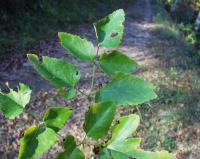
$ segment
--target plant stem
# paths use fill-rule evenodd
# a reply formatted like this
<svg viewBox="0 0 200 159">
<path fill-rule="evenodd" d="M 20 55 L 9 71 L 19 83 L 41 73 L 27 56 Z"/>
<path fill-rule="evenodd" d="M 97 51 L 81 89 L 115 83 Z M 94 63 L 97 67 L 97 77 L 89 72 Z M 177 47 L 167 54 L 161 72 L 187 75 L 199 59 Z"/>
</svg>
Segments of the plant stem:
<svg viewBox="0 0 200 159">
<path fill-rule="evenodd" d="M 27 111 L 28 116 L 29 116 L 33 117 L 31 118 L 35 120 L 38 125 L 41 121 L 40 118 L 37 117 L 31 113 L 28 113 Z"/>
<path fill-rule="evenodd" d="M 76 88 L 78 92 L 85 96 L 89 99 L 90 99 L 90 95 L 89 95 L 77 88 Z"/>
<path fill-rule="evenodd" d="M 137 105 L 136 108 L 140 117 L 140 118 L 142 122 L 143 123 L 144 123 L 140 110 Z"/>
<path fill-rule="evenodd" d="M 99 50 L 100 46 L 99 45 L 97 46 L 96 57 L 98 57 Z"/>
<path fill-rule="evenodd" d="M 84 144 L 86 139 L 86 134 L 83 139 L 79 145 L 77 146 L 80 146 Z"/>
<path fill-rule="evenodd" d="M 63 136 L 61 136 L 58 132 L 57 135 L 61 141 L 62 140 L 64 139 Z"/>
<path fill-rule="evenodd" d="M 93 89 L 94 85 L 94 84 L 96 73 L 96 66 L 97 65 L 93 64 L 92 74 L 92 78 L 90 90 L 90 95 Z"/>
<path fill-rule="evenodd" d="M 94 82 L 96 77 L 96 65 L 94 61 L 93 63 L 92 76 L 92 78 L 90 90 L 90 95 L 92 91 L 94 86 Z M 100 46 L 98 44 L 96 54 L 96 59 L 98 57 L 99 49 Z"/>
</svg>

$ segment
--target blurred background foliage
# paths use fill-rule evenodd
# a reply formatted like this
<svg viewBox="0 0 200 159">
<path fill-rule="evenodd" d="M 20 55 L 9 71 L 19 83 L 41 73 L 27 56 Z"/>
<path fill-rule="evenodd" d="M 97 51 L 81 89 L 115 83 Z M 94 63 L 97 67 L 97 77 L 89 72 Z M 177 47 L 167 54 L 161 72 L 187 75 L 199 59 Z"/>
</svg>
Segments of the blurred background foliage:
<svg viewBox="0 0 200 159">
<path fill-rule="evenodd" d="M 195 48 L 197 49 L 197 54 L 200 60 L 200 0 L 152 0 L 153 3 L 156 3 L 164 7 L 168 13 L 166 14 L 165 12 L 162 16 L 161 14 L 154 17 L 154 22 L 158 22 L 159 20 L 163 21 L 159 23 L 165 28 L 161 28 L 166 35 L 171 36 L 171 35 L 180 40 L 183 39 L 185 40 Z"/>
<path fill-rule="evenodd" d="M 58 31 L 63 29 L 69 24 L 74 24 L 74 25 L 87 22 L 93 22 L 101 16 L 103 16 L 116 9 L 120 8 L 130 0 L 61 0 L 57 1 L 53 0 L 1 0 L 0 3 L 0 40 L 0 55 L 4 55 L 14 49 L 15 50 L 22 51 L 24 48 L 40 39 L 50 36 L 54 34 Z"/>
<path fill-rule="evenodd" d="M 182 22 L 186 23 L 194 21 L 198 12 L 200 9 L 200 0 L 152 0 L 152 1 L 160 4 L 164 6 L 169 13 L 170 11 L 170 13 L 177 22 Z"/>
</svg>

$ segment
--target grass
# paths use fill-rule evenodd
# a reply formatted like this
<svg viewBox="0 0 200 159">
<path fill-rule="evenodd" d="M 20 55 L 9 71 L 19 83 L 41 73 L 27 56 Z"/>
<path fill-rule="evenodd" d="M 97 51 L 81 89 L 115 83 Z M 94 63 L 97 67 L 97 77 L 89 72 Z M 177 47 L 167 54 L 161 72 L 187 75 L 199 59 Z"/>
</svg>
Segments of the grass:
<svg viewBox="0 0 200 159">
<path fill-rule="evenodd" d="M 166 39 L 168 40 L 172 40 L 176 42 L 180 42 L 185 46 L 183 46 L 184 48 L 191 47 L 189 48 L 193 47 L 197 50 L 200 50 L 200 36 L 195 32 L 194 27 L 195 29 L 195 24 L 190 23 L 186 24 L 182 23 L 177 23 L 173 21 L 169 14 L 162 6 L 157 5 L 156 4 L 155 9 L 157 13 L 158 14 L 153 17 L 153 21 L 156 25 L 156 29 L 155 30 L 161 37 Z M 196 59 L 197 57 L 200 62 L 200 55 L 199 53 L 200 51 L 196 51 Z"/>
<path fill-rule="evenodd" d="M 164 10 L 159 7 L 157 7 L 158 13 L 153 17 L 153 21 L 156 25 L 156 32 L 160 34 L 163 37 L 169 40 L 172 39 L 177 41 L 182 39 L 182 36 L 176 25 L 177 24 L 174 24 L 171 18 L 168 14 L 167 11 Z"/>
<path fill-rule="evenodd" d="M 199 150 L 200 142 L 200 123 L 200 83 L 199 60 L 196 56 L 196 51 L 191 44 L 185 40 L 185 38 L 177 24 L 173 22 L 165 10 L 156 6 L 156 15 L 153 19 L 154 25 L 152 31 L 153 38 L 151 42 L 151 48 L 150 52 L 158 58 L 159 63 L 154 66 L 147 67 L 140 75 L 141 76 L 149 81 L 153 82 L 157 87 L 158 99 L 142 105 L 140 109 L 143 119 L 143 123 L 137 136 L 142 136 L 144 140 L 142 145 L 144 149 L 155 150 L 168 150 L 177 156 L 177 159 L 185 159 L 189 158 L 196 159 L 200 159 L 200 148 Z"/>
<path fill-rule="evenodd" d="M 150 52 L 154 54 L 159 59 L 159 63 L 144 70 L 141 74 L 141 76 L 149 81 L 152 81 L 157 88 L 158 98 L 150 103 L 143 104 L 140 108 L 144 123 L 138 135 L 144 137 L 143 148 L 156 151 L 157 150 L 168 150 L 177 156 L 177 159 L 184 159 L 191 158 L 196 159 L 200 158 L 200 152 L 199 148 L 200 142 L 200 136 L 199 132 L 200 122 L 200 78 L 199 65 L 189 46 L 185 47 L 185 44 L 171 40 L 166 39 L 156 35 L 156 38 L 152 40 Z"/>
<path fill-rule="evenodd" d="M 188 158 L 192 158 L 196 159 L 200 157 L 200 152 L 198 147 L 200 143 L 199 142 L 200 137 L 198 133 L 199 132 L 200 101 L 199 103 L 200 91 L 200 78 L 198 70 L 197 72 L 198 65 L 193 65 L 193 68 L 188 69 L 182 68 L 178 66 L 177 67 L 167 68 L 161 64 L 157 67 L 152 70 L 147 70 L 141 75 L 147 78 L 145 79 L 151 80 L 157 87 L 158 99 L 146 104 L 143 104 L 140 108 L 141 113 L 144 119 L 144 128 L 142 128 L 140 133 L 143 134 L 144 139 L 143 144 L 144 149 L 157 150 L 167 150 L 176 154 L 178 159 Z M 149 74 L 152 74 L 158 78 L 152 80 L 149 78 Z M 167 50 L 168 51 L 163 52 L 164 55 L 173 50 Z"/>
</svg>

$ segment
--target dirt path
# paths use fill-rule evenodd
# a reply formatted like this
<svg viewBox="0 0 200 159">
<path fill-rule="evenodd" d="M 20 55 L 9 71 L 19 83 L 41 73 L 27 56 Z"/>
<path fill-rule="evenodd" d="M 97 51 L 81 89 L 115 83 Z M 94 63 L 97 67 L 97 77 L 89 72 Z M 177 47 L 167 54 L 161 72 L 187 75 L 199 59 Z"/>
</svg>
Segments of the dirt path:
<svg viewBox="0 0 200 159">
<path fill-rule="evenodd" d="M 141 67 L 134 73 L 152 82 L 156 85 L 159 96 L 158 100 L 145 104 L 141 108 L 141 112 L 143 116 L 145 123 L 141 123 L 141 127 L 137 135 L 144 137 L 143 148 L 152 150 L 167 149 L 177 155 L 178 159 L 200 159 L 200 152 L 198 142 L 200 139 L 200 126 L 198 122 L 200 114 L 200 86 L 198 67 L 191 64 L 191 57 L 187 55 L 188 51 L 183 47 L 182 43 L 175 42 L 171 39 L 165 39 L 155 32 L 157 26 L 151 21 L 154 14 L 154 6 L 150 4 L 150 0 L 137 0 L 134 4 L 130 4 L 125 10 L 126 14 L 125 33 L 121 47 L 119 49 L 137 61 Z M 35 72 L 30 64 L 23 55 L 13 55 L 14 57 L 5 59 L 0 65 L 0 87 L 3 87 L 5 82 L 9 82 L 12 86 L 16 86 L 20 82 L 30 85 L 34 92 L 33 99 L 26 112 L 19 117 L 12 121 L 6 120 L 0 116 L 0 131 L 0 159 L 12 159 L 17 155 L 19 147 L 19 140 L 25 128 L 36 123 L 46 109 L 51 106 L 60 105 L 70 105 L 75 113 L 61 133 L 62 136 L 69 132 L 75 136 L 78 142 L 83 138 L 82 127 L 84 115 L 88 107 L 88 102 L 80 93 L 73 101 L 67 101 L 63 100 L 48 82 L 44 80 Z M 79 61 L 69 54 L 60 45 L 56 37 L 50 39 L 41 41 L 39 45 L 29 50 L 35 52 L 35 49 L 39 55 L 45 55 L 62 58 L 69 60 L 76 64 L 81 70 L 82 77 L 80 86 L 83 91 L 88 91 L 88 81 L 90 80 L 92 71 L 90 65 Z M 67 29 L 66 31 L 85 37 L 95 43 L 95 35 L 92 25 L 84 24 L 75 28 Z M 55 152 L 60 148 L 57 144 L 42 158 L 47 159 L 54 158 Z M 103 83 L 107 80 L 98 69 L 96 84 Z M 135 113 L 136 109 L 132 108 L 129 110 L 123 110 L 122 114 L 130 113 Z M 171 77 L 171 68 L 176 71 L 176 75 Z M 87 149 L 87 156 L 91 153 L 90 149 Z"/>
</svg>

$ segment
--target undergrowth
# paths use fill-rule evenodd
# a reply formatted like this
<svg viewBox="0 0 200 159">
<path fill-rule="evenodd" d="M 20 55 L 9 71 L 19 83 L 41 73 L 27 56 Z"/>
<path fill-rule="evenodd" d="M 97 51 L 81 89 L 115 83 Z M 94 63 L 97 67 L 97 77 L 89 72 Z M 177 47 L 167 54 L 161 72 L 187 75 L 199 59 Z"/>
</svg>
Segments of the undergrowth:
<svg viewBox="0 0 200 159">
<path fill-rule="evenodd" d="M 183 22 L 179 22 L 174 18 L 173 17 L 171 12 L 170 14 L 170 9 L 167 9 L 164 1 L 161 1 L 157 2 L 153 1 L 155 4 L 156 2 L 156 7 L 155 7 L 158 13 L 153 18 L 153 22 L 156 23 L 156 31 L 164 38 L 178 42 L 181 42 L 183 45 L 183 51 L 185 47 L 187 49 L 188 47 L 196 49 L 196 50 L 195 54 L 198 56 L 196 56 L 199 60 L 200 62 L 200 44 L 200 36 L 198 31 L 195 31 L 195 23 L 193 19 L 193 21 Z M 173 3 L 168 1 L 166 2 L 171 4 L 170 6 L 172 6 L 172 4 L 170 3 Z M 184 13 L 183 16 L 185 16 Z"/>
</svg>

